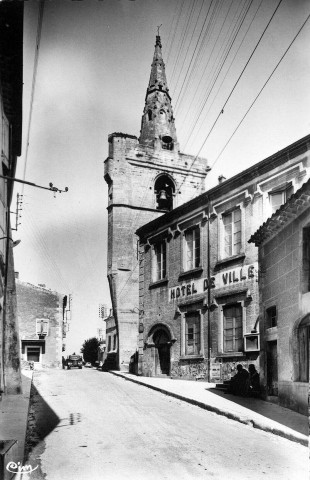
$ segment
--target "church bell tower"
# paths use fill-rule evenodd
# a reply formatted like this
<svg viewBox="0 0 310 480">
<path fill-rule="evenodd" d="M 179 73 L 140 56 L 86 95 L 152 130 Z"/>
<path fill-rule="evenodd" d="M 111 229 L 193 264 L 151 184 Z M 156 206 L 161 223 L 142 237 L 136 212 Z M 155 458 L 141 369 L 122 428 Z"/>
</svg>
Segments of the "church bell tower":
<svg viewBox="0 0 310 480">
<path fill-rule="evenodd" d="M 157 34 L 149 83 L 147 88 L 141 124 L 140 137 L 119 132 L 109 135 L 109 154 L 105 162 L 105 180 L 108 186 L 108 278 L 113 309 L 118 336 L 117 368 L 127 371 L 132 363 L 138 349 L 139 283 L 138 237 L 134 234 L 138 228 L 161 215 L 186 202 L 204 191 L 204 182 L 208 169 L 206 159 L 180 153 L 172 107 L 162 55 L 161 37 Z"/>
</svg>

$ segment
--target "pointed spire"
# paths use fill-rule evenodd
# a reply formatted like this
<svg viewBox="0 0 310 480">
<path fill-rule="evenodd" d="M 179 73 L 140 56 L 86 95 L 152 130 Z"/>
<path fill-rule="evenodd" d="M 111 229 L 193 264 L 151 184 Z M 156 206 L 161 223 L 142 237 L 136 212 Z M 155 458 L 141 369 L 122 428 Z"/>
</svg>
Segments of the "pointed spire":
<svg viewBox="0 0 310 480">
<path fill-rule="evenodd" d="M 160 149 L 163 148 L 167 150 L 178 150 L 178 147 L 170 96 L 166 78 L 165 67 L 162 56 L 162 48 L 161 39 L 158 33 L 156 39 L 155 48 L 150 77 L 145 99 L 145 104 L 141 126 L 140 143 L 149 146 Z"/>
</svg>

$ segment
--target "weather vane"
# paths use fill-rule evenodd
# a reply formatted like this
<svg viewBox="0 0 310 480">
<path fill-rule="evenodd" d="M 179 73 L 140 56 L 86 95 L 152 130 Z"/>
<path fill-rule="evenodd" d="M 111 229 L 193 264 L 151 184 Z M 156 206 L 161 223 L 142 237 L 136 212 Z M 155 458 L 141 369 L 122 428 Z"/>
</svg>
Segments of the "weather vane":
<svg viewBox="0 0 310 480">
<path fill-rule="evenodd" d="M 159 37 L 159 30 L 162 25 L 162 24 L 159 26 L 157 26 L 158 35 Z"/>
</svg>

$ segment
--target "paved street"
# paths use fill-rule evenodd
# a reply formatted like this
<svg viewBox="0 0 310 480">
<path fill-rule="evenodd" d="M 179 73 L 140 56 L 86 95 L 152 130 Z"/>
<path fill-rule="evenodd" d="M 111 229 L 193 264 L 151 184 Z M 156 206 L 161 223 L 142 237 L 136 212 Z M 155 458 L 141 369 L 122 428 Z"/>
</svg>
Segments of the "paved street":
<svg viewBox="0 0 310 480">
<path fill-rule="evenodd" d="M 160 480 L 207 479 L 271 479 L 300 480 L 308 478 L 308 449 L 294 442 L 255 429 L 127 381 L 118 377 L 92 369 L 66 371 L 62 370 L 45 370 L 34 374 L 34 382 L 38 393 L 33 397 L 34 403 L 31 409 L 36 418 L 37 440 L 33 429 L 33 440 L 36 444 L 27 462 L 34 468 L 40 466 L 28 477 L 32 480 L 94 480 L 111 479 Z"/>
</svg>

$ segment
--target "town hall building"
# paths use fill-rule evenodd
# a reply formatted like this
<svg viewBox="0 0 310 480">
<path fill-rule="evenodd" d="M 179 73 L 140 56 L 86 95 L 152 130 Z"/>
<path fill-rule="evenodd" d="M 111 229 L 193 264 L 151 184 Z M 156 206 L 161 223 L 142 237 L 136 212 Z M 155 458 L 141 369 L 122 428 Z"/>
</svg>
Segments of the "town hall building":
<svg viewBox="0 0 310 480">
<path fill-rule="evenodd" d="M 140 243 L 140 287 L 139 358 L 138 373 L 147 376 L 160 376 L 165 375 L 176 378 L 204 379 L 214 383 L 229 380 L 236 372 L 236 367 L 239 362 L 246 368 L 252 363 L 260 370 L 260 358 L 261 348 L 266 346 L 265 332 L 260 312 L 258 280 L 263 273 L 258 260 L 258 249 L 249 239 L 310 177 L 310 136 L 307 136 L 255 165 L 198 196 L 181 206 L 137 229 Z M 273 367 L 269 381 L 270 388 L 264 391 L 267 397 L 278 396 L 277 381 L 277 371 Z M 278 353 L 275 349 L 272 360 L 273 364 Z M 269 284 L 270 296 L 274 286 Z M 275 257 L 274 253 L 270 258 L 271 264 Z M 286 362 L 282 355 L 281 363 Z"/>
<path fill-rule="evenodd" d="M 138 340 L 139 308 L 139 269 L 137 228 L 188 201 L 195 196 L 203 192 L 205 179 L 208 169 L 207 160 L 180 153 L 176 132 L 171 100 L 165 72 L 165 67 L 162 56 L 161 38 L 157 35 L 149 83 L 146 94 L 141 126 L 140 137 L 123 133 L 114 133 L 109 136 L 109 154 L 105 162 L 105 180 L 108 186 L 108 278 L 115 321 L 118 334 L 118 367 L 122 370 L 128 370 L 131 358 L 135 354 Z"/>
</svg>

